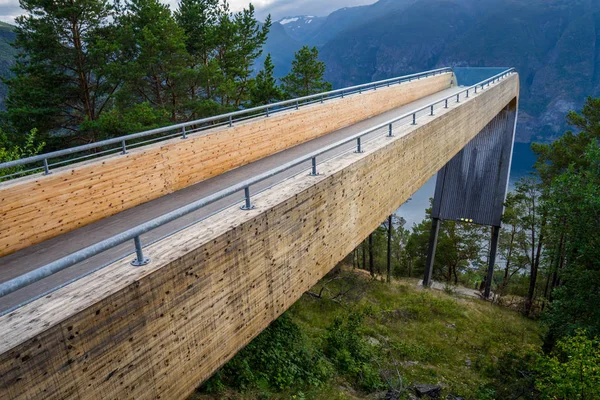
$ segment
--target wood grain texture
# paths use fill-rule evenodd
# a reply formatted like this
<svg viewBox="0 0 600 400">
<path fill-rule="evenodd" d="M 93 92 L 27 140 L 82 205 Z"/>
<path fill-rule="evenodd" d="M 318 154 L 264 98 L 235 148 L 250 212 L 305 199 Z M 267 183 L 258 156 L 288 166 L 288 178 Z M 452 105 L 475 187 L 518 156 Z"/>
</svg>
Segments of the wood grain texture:
<svg viewBox="0 0 600 400">
<path fill-rule="evenodd" d="M 299 298 L 456 154 L 496 115 L 518 95 L 518 75 L 513 75 L 467 100 L 419 120 L 418 126 L 406 125 L 395 127 L 395 138 L 380 137 L 369 143 L 362 154 L 349 153 L 318 166 L 322 175 L 312 178 L 303 173 L 254 197 L 255 210 L 243 211 L 236 207 L 226 210 L 147 248 L 146 252 L 154 261 L 146 267 L 134 268 L 123 260 L 16 311 L 0 318 L 0 399 L 183 399 Z"/>
<path fill-rule="evenodd" d="M 176 139 L 130 151 L 126 156 L 116 155 L 56 170 L 49 176 L 37 175 L 0 184 L 0 257 L 67 232 L 130 208 L 192 185 L 233 169 L 403 105 L 450 87 L 452 73 L 440 75 L 394 86 L 317 104 L 235 125 L 233 128 L 220 128 L 200 136 L 193 136 L 186 140 Z"/>
</svg>

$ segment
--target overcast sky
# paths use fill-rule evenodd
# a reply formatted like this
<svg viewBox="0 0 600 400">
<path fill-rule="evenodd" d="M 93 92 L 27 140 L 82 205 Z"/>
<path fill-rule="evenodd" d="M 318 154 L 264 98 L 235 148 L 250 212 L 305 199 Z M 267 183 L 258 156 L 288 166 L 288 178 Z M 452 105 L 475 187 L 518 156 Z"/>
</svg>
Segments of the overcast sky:
<svg viewBox="0 0 600 400">
<path fill-rule="evenodd" d="M 253 0 L 252 2 L 256 7 L 258 19 L 263 20 L 270 13 L 275 20 L 288 16 L 303 15 L 325 16 L 338 9 L 345 7 L 375 3 L 377 0 Z M 0 0 L 0 20 L 10 23 L 14 23 L 14 18 L 22 13 L 17 0 Z M 229 0 L 232 10 L 239 10 L 248 5 L 250 0 Z M 176 6 L 178 0 L 162 0 L 172 5 L 172 7 Z"/>
</svg>

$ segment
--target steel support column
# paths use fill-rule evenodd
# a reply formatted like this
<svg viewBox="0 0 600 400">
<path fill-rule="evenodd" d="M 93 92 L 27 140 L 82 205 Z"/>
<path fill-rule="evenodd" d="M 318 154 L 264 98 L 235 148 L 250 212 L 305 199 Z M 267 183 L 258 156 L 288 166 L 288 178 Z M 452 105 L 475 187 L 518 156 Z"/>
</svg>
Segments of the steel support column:
<svg viewBox="0 0 600 400">
<path fill-rule="evenodd" d="M 436 250 L 439 231 L 439 218 L 433 218 L 428 251 L 427 259 L 425 268 L 425 272 L 423 282 L 423 286 L 427 287 L 431 285 L 431 281 Z"/>
<path fill-rule="evenodd" d="M 485 283 L 484 296 L 487 299 L 489 299 L 491 291 L 491 285 L 493 278 L 494 268 L 497 251 L 500 228 L 499 226 L 492 226 L 492 235 L 491 240 L 490 251 L 488 259 L 488 269 Z"/>
</svg>

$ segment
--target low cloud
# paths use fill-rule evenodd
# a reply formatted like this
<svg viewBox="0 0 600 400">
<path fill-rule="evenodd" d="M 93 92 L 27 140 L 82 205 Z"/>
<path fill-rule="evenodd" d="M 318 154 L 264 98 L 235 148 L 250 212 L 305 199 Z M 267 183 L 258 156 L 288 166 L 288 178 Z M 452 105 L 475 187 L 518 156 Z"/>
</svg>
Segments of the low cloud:
<svg viewBox="0 0 600 400">
<path fill-rule="evenodd" d="M 14 24 L 14 18 L 22 14 L 23 14 L 23 10 L 20 8 L 18 0 L 0 0 L 0 20 L 7 23 Z"/>
</svg>

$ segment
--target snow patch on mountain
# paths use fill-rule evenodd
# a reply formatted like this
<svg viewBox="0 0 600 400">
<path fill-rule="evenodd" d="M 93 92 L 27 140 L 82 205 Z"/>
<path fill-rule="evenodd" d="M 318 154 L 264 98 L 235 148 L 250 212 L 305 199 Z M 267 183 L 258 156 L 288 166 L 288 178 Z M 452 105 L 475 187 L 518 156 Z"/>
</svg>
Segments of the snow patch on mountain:
<svg viewBox="0 0 600 400">
<path fill-rule="evenodd" d="M 297 17 L 293 17 L 295 18 L 285 18 L 279 21 L 279 22 L 281 25 L 285 25 L 290 23 L 298 21 L 301 18 Z"/>
</svg>

